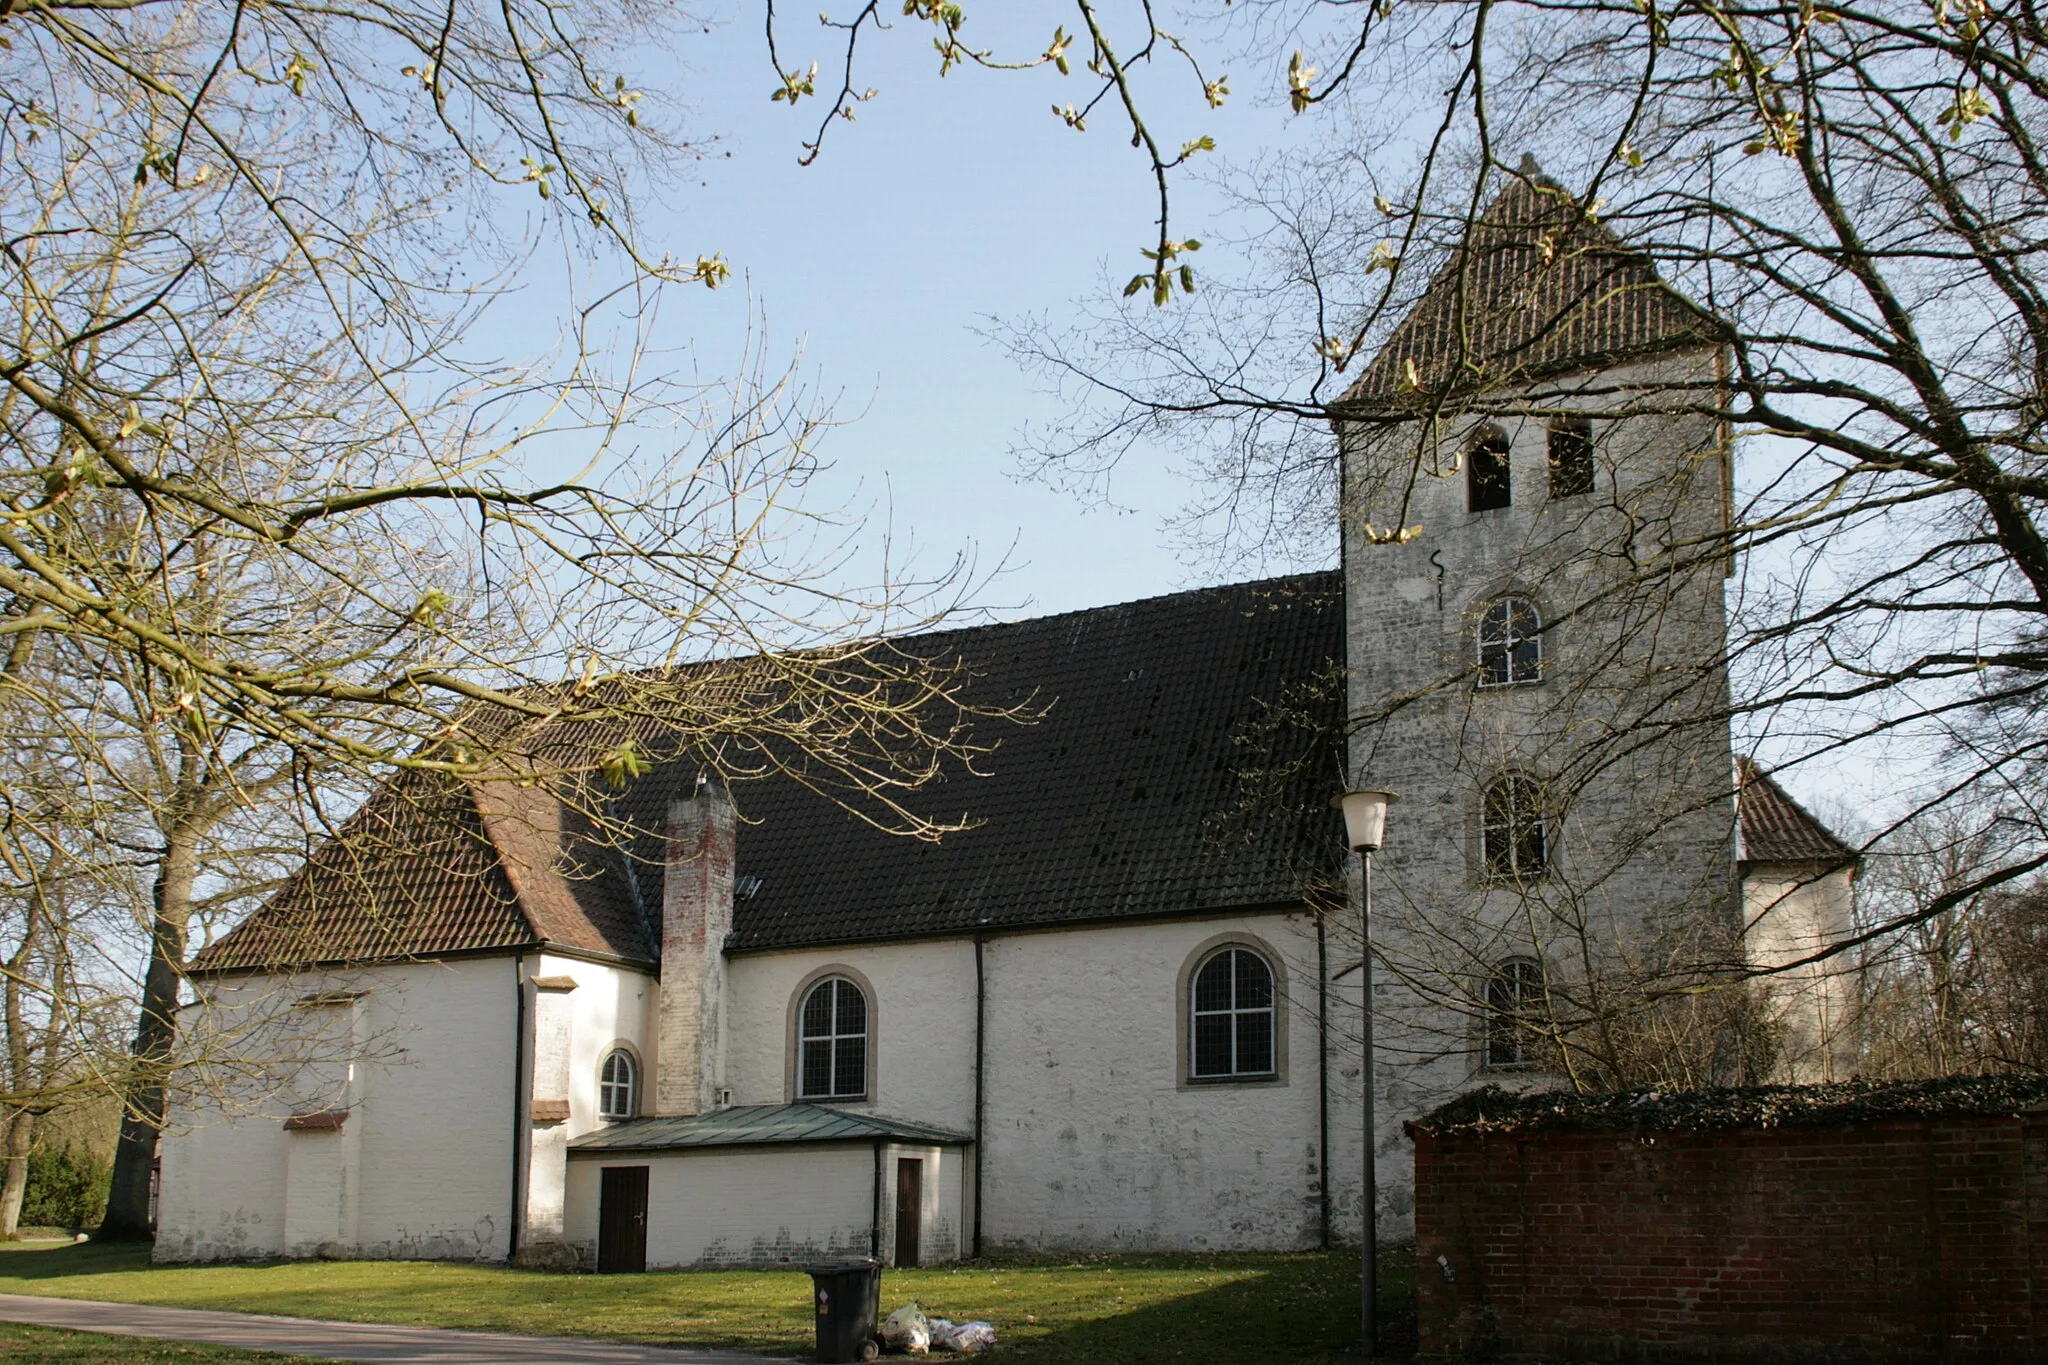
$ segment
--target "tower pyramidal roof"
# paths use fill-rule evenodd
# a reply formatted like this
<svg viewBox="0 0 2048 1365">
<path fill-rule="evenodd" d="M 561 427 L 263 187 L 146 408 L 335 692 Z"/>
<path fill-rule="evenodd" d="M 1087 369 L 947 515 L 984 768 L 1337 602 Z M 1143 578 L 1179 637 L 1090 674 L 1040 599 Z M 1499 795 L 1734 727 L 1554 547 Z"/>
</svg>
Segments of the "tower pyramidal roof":
<svg viewBox="0 0 2048 1365">
<path fill-rule="evenodd" d="M 1398 410 L 1433 402 L 1448 391 L 1479 391 L 1709 344 L 1717 337 L 1711 317 L 1661 279 L 1651 258 L 1625 244 L 1605 225 L 1591 218 L 1568 191 L 1528 161 L 1471 226 L 1463 241 L 1340 404 L 1370 410 Z"/>
</svg>

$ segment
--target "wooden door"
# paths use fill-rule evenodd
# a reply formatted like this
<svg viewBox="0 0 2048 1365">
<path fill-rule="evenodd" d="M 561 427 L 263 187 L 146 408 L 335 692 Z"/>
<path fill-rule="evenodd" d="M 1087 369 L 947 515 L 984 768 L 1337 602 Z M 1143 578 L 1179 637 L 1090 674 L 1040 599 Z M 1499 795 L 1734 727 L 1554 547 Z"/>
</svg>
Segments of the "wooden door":
<svg viewBox="0 0 2048 1365">
<path fill-rule="evenodd" d="M 646 1267 L 646 1234 L 649 1182 L 649 1168 L 645 1166 L 602 1168 L 597 1268 L 600 1273 L 642 1272 Z"/>
<path fill-rule="evenodd" d="M 894 1264 L 898 1267 L 915 1267 L 919 1264 L 922 1203 L 921 1195 L 923 1159 L 903 1158 L 897 1161 L 897 1177 Z"/>
</svg>

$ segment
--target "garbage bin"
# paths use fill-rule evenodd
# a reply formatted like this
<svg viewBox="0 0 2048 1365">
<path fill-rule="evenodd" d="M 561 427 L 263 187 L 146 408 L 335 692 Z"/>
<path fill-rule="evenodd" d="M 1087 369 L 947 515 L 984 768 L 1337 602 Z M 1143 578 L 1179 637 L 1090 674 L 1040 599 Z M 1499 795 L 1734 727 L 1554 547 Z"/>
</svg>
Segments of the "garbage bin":
<svg viewBox="0 0 2048 1365">
<path fill-rule="evenodd" d="M 876 1332 L 879 1318 L 881 1263 L 873 1258 L 861 1257 L 814 1264 L 806 1268 L 813 1279 L 817 1358 L 824 1365 L 845 1365 L 877 1358 Z"/>
</svg>

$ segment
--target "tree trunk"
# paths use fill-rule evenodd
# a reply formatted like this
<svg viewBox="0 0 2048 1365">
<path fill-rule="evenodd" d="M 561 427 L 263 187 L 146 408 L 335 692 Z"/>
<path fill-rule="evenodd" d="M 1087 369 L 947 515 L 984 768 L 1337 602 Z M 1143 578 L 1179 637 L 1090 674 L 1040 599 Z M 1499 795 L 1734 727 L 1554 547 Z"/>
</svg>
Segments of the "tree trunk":
<svg viewBox="0 0 2048 1365">
<path fill-rule="evenodd" d="M 178 1001 L 196 867 L 196 838 L 191 831 L 174 828 L 168 837 L 155 884 L 151 953 L 140 1004 L 140 1015 L 123 1096 L 123 1113 L 106 1213 L 97 1235 L 102 1240 L 150 1238 L 154 1233 L 150 1215 L 150 1188 L 164 1115 L 165 1079 L 172 1062 L 176 1039 Z"/>
<path fill-rule="evenodd" d="M 35 1124 L 35 1116 L 25 1111 L 16 1110 L 7 1121 L 4 1153 L 0 1153 L 0 1241 L 13 1240 L 18 1236 L 21 1211 L 25 1194 L 28 1156 Z"/>
</svg>

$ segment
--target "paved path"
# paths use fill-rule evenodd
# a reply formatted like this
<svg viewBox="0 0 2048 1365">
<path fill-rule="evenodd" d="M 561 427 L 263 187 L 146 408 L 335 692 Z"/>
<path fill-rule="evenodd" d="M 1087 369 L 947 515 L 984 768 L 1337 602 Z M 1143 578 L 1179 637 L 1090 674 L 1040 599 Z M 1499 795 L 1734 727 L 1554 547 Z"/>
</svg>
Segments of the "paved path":
<svg viewBox="0 0 2048 1365">
<path fill-rule="evenodd" d="M 355 1323 L 0 1293 L 0 1320 L 55 1328 L 213 1344 L 377 1365 L 499 1365 L 503 1363 L 561 1365 L 764 1365 L 779 1358 L 710 1349 L 672 1349 L 598 1340 L 519 1336 L 429 1328 Z"/>
</svg>

